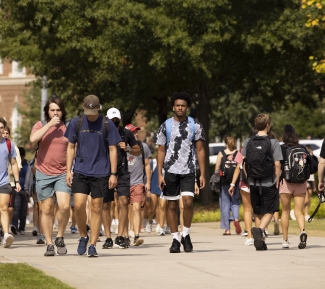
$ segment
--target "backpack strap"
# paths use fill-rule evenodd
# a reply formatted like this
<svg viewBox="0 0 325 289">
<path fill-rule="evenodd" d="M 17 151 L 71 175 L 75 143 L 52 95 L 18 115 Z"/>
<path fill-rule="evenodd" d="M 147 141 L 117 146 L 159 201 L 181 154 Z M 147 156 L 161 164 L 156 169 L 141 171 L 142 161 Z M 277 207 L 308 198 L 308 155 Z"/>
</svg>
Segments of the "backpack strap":
<svg viewBox="0 0 325 289">
<path fill-rule="evenodd" d="M 222 157 L 221 164 L 219 170 L 223 171 L 224 167 L 227 157 L 227 156 L 224 150 L 222 150 L 221 153 L 222 153 Z"/>
<path fill-rule="evenodd" d="M 82 115 L 79 115 L 78 118 L 76 126 L 76 142 L 78 142 L 79 136 L 80 131 L 84 117 L 83 113 Z"/>
<path fill-rule="evenodd" d="M 10 160 L 11 158 L 11 149 L 12 145 L 11 147 L 11 141 L 9 139 L 5 138 L 5 140 L 8 150 L 8 154 Z"/>
<path fill-rule="evenodd" d="M 141 150 L 142 159 L 143 169 L 143 178 L 144 178 L 146 174 L 145 169 L 145 161 L 144 150 L 143 145 L 141 141 L 137 140 L 137 142 Z"/>
<path fill-rule="evenodd" d="M 104 136 L 104 140 L 106 144 L 107 147 L 108 145 L 108 118 L 105 116 L 103 116 L 102 123 L 103 130 Z"/>
<path fill-rule="evenodd" d="M 172 118 L 170 118 L 165 121 L 166 131 L 166 147 L 170 146 L 169 145 L 171 133 L 172 127 Z"/>
</svg>

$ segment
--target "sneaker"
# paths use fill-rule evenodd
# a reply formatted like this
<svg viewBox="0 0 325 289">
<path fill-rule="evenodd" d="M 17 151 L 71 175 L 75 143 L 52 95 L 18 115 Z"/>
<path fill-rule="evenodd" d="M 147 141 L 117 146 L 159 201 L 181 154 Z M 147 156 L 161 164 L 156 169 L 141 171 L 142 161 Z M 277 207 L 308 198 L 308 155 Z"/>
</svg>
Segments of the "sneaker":
<svg viewBox="0 0 325 289">
<path fill-rule="evenodd" d="M 14 241 L 14 237 L 10 234 L 5 234 L 3 241 L 3 247 L 5 248 L 9 248 L 12 244 Z"/>
<path fill-rule="evenodd" d="M 113 248 L 113 243 L 112 238 L 107 238 L 104 244 L 103 243 L 102 249 L 109 249 Z"/>
<path fill-rule="evenodd" d="M 144 240 L 139 238 L 141 237 L 138 235 L 137 234 L 134 238 L 133 246 L 141 246 L 139 245 L 143 244 Z"/>
<path fill-rule="evenodd" d="M 54 242 L 57 248 L 57 254 L 61 255 L 66 254 L 67 254 L 67 250 L 66 246 L 64 242 L 64 238 L 62 237 L 57 237 Z"/>
<path fill-rule="evenodd" d="M 264 236 L 267 237 L 268 237 L 269 233 L 268 229 L 266 228 L 263 233 L 264 233 Z"/>
<path fill-rule="evenodd" d="M 25 231 L 24 230 L 20 230 L 19 232 L 21 235 L 25 235 Z"/>
<path fill-rule="evenodd" d="M 115 239 L 115 246 L 118 248 L 123 249 L 127 248 L 127 243 L 126 245 L 124 237 L 120 236 L 117 236 Z"/>
<path fill-rule="evenodd" d="M 181 244 L 180 243 L 177 239 L 173 239 L 172 245 L 169 250 L 171 254 L 172 253 L 180 253 L 180 248 Z"/>
<path fill-rule="evenodd" d="M 254 239 L 252 238 L 247 238 L 247 239 L 244 243 L 245 247 L 246 246 L 254 245 Z"/>
<path fill-rule="evenodd" d="M 254 241 L 254 245 L 257 251 L 258 250 L 267 250 L 267 247 L 263 239 L 263 233 L 261 229 L 259 228 L 253 227 L 251 231 L 253 236 Z"/>
<path fill-rule="evenodd" d="M 85 254 L 87 250 L 87 246 L 89 239 L 88 235 L 85 237 L 80 237 L 78 246 L 77 251 L 78 254 L 81 255 Z"/>
<path fill-rule="evenodd" d="M 166 226 L 164 230 L 165 232 L 165 234 L 171 234 L 171 231 L 169 226 Z"/>
<path fill-rule="evenodd" d="M 101 240 L 98 236 L 97 241 L 97 242 L 101 242 Z"/>
<path fill-rule="evenodd" d="M 152 222 L 153 225 L 156 225 L 157 223 L 155 219 L 153 219 Z"/>
<path fill-rule="evenodd" d="M 131 245 L 131 241 L 129 237 L 125 237 L 124 240 L 125 240 L 126 248 L 129 248 Z"/>
<path fill-rule="evenodd" d="M 114 233 L 115 231 L 113 227 L 111 225 L 110 227 L 110 233 Z"/>
<path fill-rule="evenodd" d="M 311 217 L 308 215 L 305 216 L 305 221 L 309 221 L 307 220 Z"/>
<path fill-rule="evenodd" d="M 158 225 L 157 223 L 156 227 L 155 231 L 156 229 L 156 233 L 159 233 L 160 227 L 159 223 Z"/>
<path fill-rule="evenodd" d="M 53 246 L 53 244 L 49 244 L 48 246 L 47 244 L 47 248 L 45 254 L 44 252 L 44 256 L 55 256 L 54 244 Z"/>
<path fill-rule="evenodd" d="M 42 244 L 42 245 L 46 244 L 45 240 L 45 236 L 42 234 L 40 234 L 37 239 L 36 245 L 37 244 Z"/>
<path fill-rule="evenodd" d="M 299 238 L 300 238 L 300 242 L 298 246 L 299 249 L 303 249 L 306 248 L 307 235 L 306 232 L 303 231 L 300 235 Z"/>
<path fill-rule="evenodd" d="M 279 235 L 280 233 L 279 227 L 279 223 L 278 222 L 274 222 L 274 235 Z"/>
<path fill-rule="evenodd" d="M 240 225 L 239 221 L 234 221 L 235 230 L 237 235 L 241 234 L 242 230 L 240 226 Z"/>
<path fill-rule="evenodd" d="M 147 233 L 151 233 L 152 231 L 152 224 L 151 224 L 148 222 L 145 229 Z"/>
<path fill-rule="evenodd" d="M 160 228 L 158 234 L 158 236 L 165 236 L 165 232 L 163 228 Z"/>
<path fill-rule="evenodd" d="M 32 232 L 32 235 L 35 236 L 39 235 L 38 234 L 38 231 L 36 227 L 35 226 Z"/>
<path fill-rule="evenodd" d="M 13 225 L 10 226 L 11 232 L 15 235 L 17 235 L 17 228 Z"/>
<path fill-rule="evenodd" d="M 183 237 L 182 235 L 181 240 L 181 242 L 183 246 L 185 252 L 191 252 L 193 251 L 193 247 L 190 237 L 189 233 L 188 235 L 185 236 L 187 237 Z"/>
<path fill-rule="evenodd" d="M 96 247 L 92 244 L 91 243 L 88 247 L 88 249 L 87 256 L 90 257 L 98 257 L 97 250 L 96 252 Z"/>
<path fill-rule="evenodd" d="M 72 234 L 75 234 L 77 232 L 77 228 L 73 226 L 71 226 L 70 229 Z"/>
<path fill-rule="evenodd" d="M 294 210 L 290 210 L 290 216 L 292 220 L 296 220 L 296 216 L 295 215 Z"/>
<path fill-rule="evenodd" d="M 145 228 L 142 227 L 140 230 L 140 233 L 145 233 L 146 232 Z"/>
<path fill-rule="evenodd" d="M 100 229 L 99 236 L 103 236 L 104 235 L 102 229 Z"/>
<path fill-rule="evenodd" d="M 248 233 L 246 229 L 244 229 L 244 230 L 241 234 L 241 236 L 248 236 Z"/>
<path fill-rule="evenodd" d="M 115 230 L 115 234 L 118 234 L 118 226 Z"/>
<path fill-rule="evenodd" d="M 289 244 L 288 240 L 283 240 L 282 244 L 282 248 L 289 248 Z"/>
<path fill-rule="evenodd" d="M 135 232 L 133 230 L 129 230 L 128 233 L 129 236 L 133 238 L 135 236 Z"/>
</svg>

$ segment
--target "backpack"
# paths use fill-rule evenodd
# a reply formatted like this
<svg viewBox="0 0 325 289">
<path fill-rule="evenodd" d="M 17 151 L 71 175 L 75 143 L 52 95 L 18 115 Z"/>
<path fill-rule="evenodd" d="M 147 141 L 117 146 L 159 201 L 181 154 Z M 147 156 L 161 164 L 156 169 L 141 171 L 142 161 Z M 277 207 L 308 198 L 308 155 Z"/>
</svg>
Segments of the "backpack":
<svg viewBox="0 0 325 289">
<path fill-rule="evenodd" d="M 137 142 L 141 150 L 142 159 L 143 169 L 143 178 L 144 178 L 146 174 L 145 167 L 145 161 L 144 150 L 143 145 L 141 141 L 137 140 Z"/>
<path fill-rule="evenodd" d="M 283 156 L 284 162 L 283 160 L 282 177 L 289 183 L 303 183 L 309 179 L 310 175 L 310 164 L 308 161 L 308 152 L 303 146 L 299 145 L 293 146 L 289 146 L 281 145 Z"/>
<path fill-rule="evenodd" d="M 223 155 L 222 158 L 220 169 L 220 175 L 222 178 L 222 182 L 224 183 L 228 183 L 228 184 L 232 183 L 232 179 L 234 174 L 234 172 L 237 166 L 237 164 L 234 160 L 237 154 L 237 150 L 233 155 L 232 153 L 232 159 L 230 160 L 228 159 L 231 155 L 227 155 L 224 151 L 221 151 L 222 155 Z"/>
<path fill-rule="evenodd" d="M 11 141 L 9 139 L 5 138 L 5 140 L 8 150 L 8 154 L 10 160 L 11 158 Z"/>
<path fill-rule="evenodd" d="M 172 118 L 170 118 L 165 121 L 166 125 L 166 149 L 168 146 L 170 141 L 170 137 L 172 128 Z M 188 116 L 188 122 L 190 126 L 191 132 L 192 132 L 190 137 L 191 141 L 193 141 L 195 136 L 195 126 L 194 119 L 192 117 Z"/>
<path fill-rule="evenodd" d="M 255 179 L 263 179 L 267 177 L 273 177 L 274 173 L 274 162 L 272 154 L 271 144 L 271 140 L 268 136 L 264 137 L 258 135 L 249 139 L 246 148 L 246 155 L 244 161 L 245 165 L 245 169 L 248 177 Z"/>
</svg>

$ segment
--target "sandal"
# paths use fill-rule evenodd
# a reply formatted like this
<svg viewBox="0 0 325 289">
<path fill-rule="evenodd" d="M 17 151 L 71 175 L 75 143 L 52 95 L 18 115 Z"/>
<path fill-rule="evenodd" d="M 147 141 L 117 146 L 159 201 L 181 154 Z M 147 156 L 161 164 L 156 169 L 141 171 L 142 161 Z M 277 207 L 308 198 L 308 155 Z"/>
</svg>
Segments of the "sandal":
<svg viewBox="0 0 325 289">
<path fill-rule="evenodd" d="M 228 230 L 227 230 L 222 234 L 225 235 L 231 235 L 230 231 Z"/>
<path fill-rule="evenodd" d="M 240 226 L 240 225 L 239 221 L 234 221 L 234 225 L 236 230 L 236 234 L 239 234 L 237 235 L 241 234 L 242 230 Z"/>
<path fill-rule="evenodd" d="M 298 246 L 299 249 L 303 249 L 306 248 L 307 234 L 303 231 L 300 235 L 300 242 Z"/>
</svg>

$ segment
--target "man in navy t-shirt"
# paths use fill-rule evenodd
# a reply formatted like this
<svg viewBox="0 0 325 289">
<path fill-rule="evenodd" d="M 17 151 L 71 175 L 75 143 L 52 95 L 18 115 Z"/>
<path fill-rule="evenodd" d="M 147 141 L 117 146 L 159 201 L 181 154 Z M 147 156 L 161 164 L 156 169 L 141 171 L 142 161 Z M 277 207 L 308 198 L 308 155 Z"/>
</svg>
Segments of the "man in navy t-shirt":
<svg viewBox="0 0 325 289">
<path fill-rule="evenodd" d="M 104 125 L 103 116 L 98 113 L 100 107 L 100 103 L 98 97 L 94 95 L 89 95 L 84 98 L 83 109 L 84 107 L 84 115 L 81 119 L 81 126 L 80 123 L 80 118 L 76 117 L 72 119 L 65 133 L 69 142 L 67 150 L 67 168 L 66 181 L 67 185 L 71 187 L 74 195 L 74 203 L 76 218 L 80 235 L 79 243 L 77 251 L 79 255 L 85 254 L 87 250 L 87 244 L 89 240 L 86 228 L 86 212 L 85 208 L 88 195 L 91 193 L 92 200 L 91 205 L 91 220 L 90 224 L 91 228 L 90 244 L 88 248 L 88 257 L 97 257 L 96 244 L 99 233 L 101 222 L 101 215 L 103 199 L 104 195 L 108 194 L 110 189 L 115 188 L 117 184 L 117 155 L 116 144 L 122 141 L 120 136 L 112 121 L 108 119 L 108 131 L 106 136 Z M 71 171 L 74 158 L 75 160 L 74 171 L 73 176 Z M 76 156 L 75 155 L 75 147 L 77 147 Z"/>
</svg>

